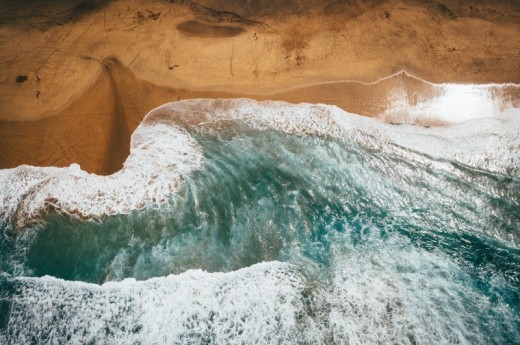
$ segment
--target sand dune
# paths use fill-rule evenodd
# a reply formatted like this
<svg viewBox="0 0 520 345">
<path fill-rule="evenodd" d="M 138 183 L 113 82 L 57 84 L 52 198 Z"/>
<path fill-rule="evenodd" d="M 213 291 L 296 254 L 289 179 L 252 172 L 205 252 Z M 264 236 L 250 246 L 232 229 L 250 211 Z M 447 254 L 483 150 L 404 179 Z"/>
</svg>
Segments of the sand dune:
<svg viewBox="0 0 520 345">
<path fill-rule="evenodd" d="M 28 1 L 5 1 L 0 16 L 0 169 L 23 164 L 65 166 L 75 162 L 89 172 L 108 174 L 119 170 L 128 154 L 130 134 L 149 110 L 166 102 L 180 99 L 206 97 L 240 97 L 334 104 L 348 111 L 369 116 L 379 116 L 389 108 L 389 95 L 397 89 L 409 102 L 435 95 L 431 84 L 402 75 L 377 81 L 402 70 L 431 82 L 520 83 L 520 4 L 515 1 L 418 1 L 412 0 L 322 1 L 154 1 L 54 0 L 43 3 Z M 514 104 L 519 103 L 518 88 L 499 91 Z M 388 116 L 385 120 L 399 123 L 399 118 Z"/>
</svg>

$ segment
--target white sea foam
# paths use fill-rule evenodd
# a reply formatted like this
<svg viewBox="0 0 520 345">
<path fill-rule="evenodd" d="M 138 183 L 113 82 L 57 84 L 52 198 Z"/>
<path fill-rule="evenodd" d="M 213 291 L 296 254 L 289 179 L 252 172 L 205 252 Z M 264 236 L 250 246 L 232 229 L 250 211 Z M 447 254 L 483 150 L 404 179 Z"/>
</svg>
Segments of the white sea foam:
<svg viewBox="0 0 520 345">
<path fill-rule="evenodd" d="M 519 335 L 514 325 L 516 314 L 506 303 L 499 299 L 494 302 L 471 284 L 471 278 L 453 261 L 439 253 L 431 252 L 406 245 L 402 242 L 390 238 L 385 240 L 385 245 L 378 245 L 378 239 L 366 245 L 357 246 L 335 242 L 330 285 L 320 292 L 320 296 L 330 308 L 323 317 L 330 332 L 334 335 L 335 343 L 373 344 L 386 343 L 415 344 L 468 344 L 498 342 L 506 342 L 498 332 L 510 332 L 512 339 Z"/>
<path fill-rule="evenodd" d="M 203 154 L 199 146 L 182 126 L 203 126 L 230 121 L 236 121 L 258 129 L 272 129 L 294 134 L 328 136 L 341 140 L 350 141 L 391 154 L 401 155 L 406 159 L 435 164 L 439 167 L 450 169 L 450 160 L 476 168 L 514 176 L 520 174 L 520 109 L 509 109 L 497 115 L 468 121 L 448 128 L 425 128 L 413 126 L 396 126 L 345 112 L 335 106 L 303 104 L 293 105 L 282 102 L 258 102 L 246 99 L 217 100 L 201 99 L 170 103 L 157 108 L 148 114 L 132 136 L 131 152 L 122 170 L 110 176 L 99 176 L 84 172 L 76 164 L 66 168 L 43 168 L 24 166 L 0 171 L 0 217 L 13 226 L 19 228 L 39 219 L 51 208 L 82 218 L 97 218 L 109 215 L 127 213 L 150 204 L 160 204 L 179 188 L 185 175 L 203 166 Z"/>
<path fill-rule="evenodd" d="M 202 166 L 203 156 L 196 142 L 185 131 L 166 120 L 144 121 L 133 134 L 132 138 L 130 154 L 122 170 L 110 176 L 100 176 L 82 171 L 76 163 L 67 168 L 44 168 L 25 166 L 0 171 L 0 217 L 8 220 L 12 226 L 21 227 L 39 218 L 51 208 L 81 218 L 100 217 L 116 214 L 123 214 L 144 207 L 148 204 L 157 204 L 162 202 L 181 185 L 185 175 Z"/>
<path fill-rule="evenodd" d="M 398 238 L 367 238 L 362 244 L 352 245 L 338 233 L 331 249 L 331 269 L 317 281 L 291 264 L 277 262 L 261 263 L 230 273 L 209 273 L 198 270 L 142 281 L 131 279 L 99 285 L 49 278 L 12 277 L 14 289 L 4 289 L 2 299 L 12 301 L 6 333 L 0 335 L 0 343 L 138 344 L 249 343 L 263 344 L 282 343 L 469 343 L 507 342 L 520 336 L 516 312 L 491 290 L 487 296 L 474 285 L 475 280 L 449 256 L 439 251 L 427 251 Z M 239 100 L 192 100 L 167 104 L 152 111 L 132 136 L 131 153 L 121 172 L 105 177 L 85 173 L 77 165 L 66 168 L 47 168 L 23 167 L 0 171 L 0 197 L 2 217 L 22 226 L 40 217 L 50 206 L 80 217 L 95 217 L 126 212 L 162 201 L 179 188 L 185 175 L 204 164 L 202 149 L 182 126 L 202 127 L 236 121 L 258 129 L 272 129 L 300 135 L 328 136 L 448 170 L 454 162 L 515 177 L 520 174 L 520 109 L 508 109 L 497 116 L 472 120 L 447 128 L 423 128 L 407 125 L 395 126 L 345 112 L 333 106 Z M 507 285 L 498 274 L 492 283 L 498 288 Z M 497 339 L 508 334 L 511 339 Z"/>
<path fill-rule="evenodd" d="M 422 97 L 416 94 L 410 96 L 405 88 L 397 88 L 388 95 L 389 108 L 382 113 L 380 117 L 388 122 L 409 123 L 440 123 L 449 124 L 460 123 L 468 120 L 487 117 L 497 117 L 505 110 L 515 106 L 515 101 L 500 90 L 505 86 L 489 85 L 455 84 L 431 84 L 430 97 Z M 512 90 L 518 90 L 520 86 L 512 85 L 506 86 Z"/>
<path fill-rule="evenodd" d="M 454 343 L 469 344 L 507 341 L 503 336 L 519 337 L 515 324 L 516 314 L 501 300 L 491 300 L 471 285 L 471 279 L 454 263 L 441 255 L 409 246 L 402 242 L 392 243 L 392 239 L 360 246 L 345 246 L 339 238 L 332 252 L 332 267 L 328 278 L 318 282 L 308 278 L 292 264 L 277 262 L 262 263 L 230 273 L 209 273 L 198 270 L 142 281 L 132 279 L 100 285 L 65 281 L 51 277 L 35 278 L 16 278 L 9 323 L 0 339 L 9 344 L 31 343 L 32 338 L 42 343 L 94 344 L 211 344 L 270 344 L 353 343 L 360 344 L 393 343 L 411 344 Z"/>
<path fill-rule="evenodd" d="M 299 332 L 297 320 L 298 313 L 304 308 L 302 296 L 303 281 L 294 267 L 288 264 L 275 262 L 259 264 L 230 273 L 208 273 L 194 269 L 181 274 L 139 282 L 130 278 L 118 283 L 110 282 L 100 286 L 81 282 L 69 282 L 50 277 L 36 278 L 17 278 L 17 283 L 20 287 L 20 294 L 14 298 L 6 339 L 11 344 L 25 344 L 36 338 L 43 343 L 98 344 L 193 344 L 201 343 L 234 344 L 255 343 L 259 344 L 286 343 L 292 339 L 297 339 Z"/>
<path fill-rule="evenodd" d="M 420 158 L 405 151 L 415 152 L 441 160 L 451 160 L 476 168 L 500 173 L 517 175 L 520 171 L 520 157 L 517 153 L 520 148 L 520 109 L 515 108 L 506 109 L 498 116 L 475 119 L 449 127 L 439 127 L 427 128 L 409 125 L 396 126 L 354 114 L 348 113 L 335 106 L 306 104 L 292 105 L 282 102 L 258 102 L 241 99 L 237 100 L 201 100 L 197 103 L 186 103 L 186 109 L 174 102 L 157 109 L 174 114 L 197 113 L 197 120 L 192 122 L 199 126 L 220 121 L 238 121 L 259 129 L 274 129 L 289 133 L 303 135 L 326 135 L 342 141 L 351 141 L 392 154 L 402 154 L 409 158 Z"/>
<path fill-rule="evenodd" d="M 403 71 L 381 80 L 375 83 L 392 80 L 396 83 L 386 97 L 386 110 L 377 116 L 386 122 L 395 123 L 404 123 L 428 125 L 444 125 L 460 123 L 468 120 L 487 117 L 498 117 L 505 110 L 509 108 L 520 107 L 520 85 L 511 83 L 499 84 L 455 84 L 451 83 L 437 84 L 426 81 Z"/>
</svg>

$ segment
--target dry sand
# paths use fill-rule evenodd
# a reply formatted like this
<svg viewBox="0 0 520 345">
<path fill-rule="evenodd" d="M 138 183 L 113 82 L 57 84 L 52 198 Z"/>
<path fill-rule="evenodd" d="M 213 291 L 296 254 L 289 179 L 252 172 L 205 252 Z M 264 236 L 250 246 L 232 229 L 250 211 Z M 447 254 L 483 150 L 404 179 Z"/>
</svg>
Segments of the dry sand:
<svg viewBox="0 0 520 345">
<path fill-rule="evenodd" d="M 203 0 L 196 3 L 189 1 L 77 1 L 53 0 L 42 2 L 6 0 L 0 14 L 0 169 L 22 164 L 65 166 L 78 162 L 84 170 L 106 175 L 119 170 L 128 154 L 130 135 L 148 111 L 161 104 L 179 99 L 206 97 L 238 97 L 335 104 L 348 111 L 374 117 L 386 109 L 388 94 L 398 85 L 410 93 L 429 94 L 431 85 L 401 74 L 372 85 L 366 85 L 402 70 L 432 82 L 520 83 L 520 3 L 516 1 L 421 1 L 417 0 L 359 1 L 273 1 Z M 517 92 L 512 97 L 519 100 Z"/>
</svg>

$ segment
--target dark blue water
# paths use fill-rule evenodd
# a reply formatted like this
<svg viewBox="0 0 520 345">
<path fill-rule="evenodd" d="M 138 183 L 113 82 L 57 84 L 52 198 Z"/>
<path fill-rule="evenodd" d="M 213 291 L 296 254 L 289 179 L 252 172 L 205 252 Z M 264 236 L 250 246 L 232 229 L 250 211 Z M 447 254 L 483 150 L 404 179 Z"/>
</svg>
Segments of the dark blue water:
<svg viewBox="0 0 520 345">
<path fill-rule="evenodd" d="M 380 343 L 517 343 L 520 337 L 520 181 L 517 176 L 507 176 L 473 169 L 455 162 L 403 158 L 399 155 L 367 148 L 352 142 L 255 130 L 237 125 L 189 129 L 202 148 L 206 159 L 203 168 L 187 177 L 184 186 L 164 205 L 96 221 L 83 222 L 57 213 L 50 214 L 43 224 L 16 234 L 0 231 L 2 316 L 0 326 L 7 343 L 25 342 L 128 343 L 205 343 L 238 342 L 247 334 L 252 343 Z M 187 292 L 186 282 L 194 291 L 174 303 L 160 318 L 163 328 L 154 328 L 144 304 L 155 305 L 153 295 L 166 301 Z M 168 278 L 140 283 L 131 281 L 100 287 L 86 284 L 77 285 L 52 278 L 20 279 L 16 277 L 49 277 L 99 284 L 133 278 L 139 281 L 176 274 L 174 288 L 161 290 Z M 273 298 L 268 292 L 251 306 L 253 289 L 261 292 L 272 284 L 281 290 Z M 249 312 L 239 317 L 234 303 L 247 305 Z M 221 277 L 211 272 L 229 272 L 225 282 L 207 283 Z M 222 333 L 230 319 L 236 333 Z M 192 269 L 203 269 L 198 278 L 188 278 Z M 235 297 L 223 300 L 218 290 Z M 203 305 L 205 311 L 189 312 Z M 47 318 L 33 316 L 45 311 Z M 190 300 L 202 293 L 201 300 Z M 267 263 L 282 262 L 280 267 Z"/>
</svg>

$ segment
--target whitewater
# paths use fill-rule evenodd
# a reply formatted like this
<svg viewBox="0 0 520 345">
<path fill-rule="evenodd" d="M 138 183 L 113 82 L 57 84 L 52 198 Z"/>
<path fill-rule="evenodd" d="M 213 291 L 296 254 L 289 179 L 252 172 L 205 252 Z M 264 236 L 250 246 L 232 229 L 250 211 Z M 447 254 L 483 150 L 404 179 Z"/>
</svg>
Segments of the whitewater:
<svg viewBox="0 0 520 345">
<path fill-rule="evenodd" d="M 67 168 L 21 166 L 0 171 L 0 342 L 8 344 L 31 343 L 56 344 L 195 344 L 289 343 L 293 344 L 456 343 L 516 343 L 520 338 L 520 109 L 480 97 L 486 91 L 478 87 L 466 100 L 470 106 L 448 107 L 465 98 L 449 96 L 411 107 L 398 103 L 384 115 L 406 119 L 437 116 L 444 121 L 453 120 L 451 126 L 426 128 L 408 124 L 394 125 L 346 112 L 334 106 L 234 99 L 200 99 L 168 103 L 151 111 L 132 135 L 130 155 L 121 171 L 107 177 L 88 173 L 75 164 Z"/>
</svg>

